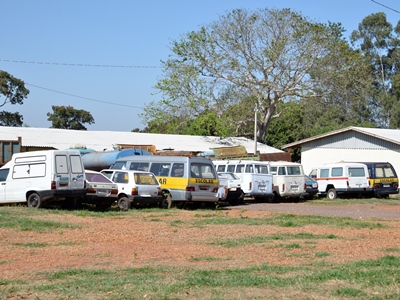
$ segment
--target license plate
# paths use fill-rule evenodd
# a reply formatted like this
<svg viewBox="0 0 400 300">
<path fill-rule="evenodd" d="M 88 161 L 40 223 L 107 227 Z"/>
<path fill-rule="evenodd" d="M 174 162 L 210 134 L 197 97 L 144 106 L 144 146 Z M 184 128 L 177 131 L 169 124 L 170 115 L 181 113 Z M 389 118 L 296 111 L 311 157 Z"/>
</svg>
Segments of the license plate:
<svg viewBox="0 0 400 300">
<path fill-rule="evenodd" d="M 206 186 L 200 186 L 199 189 L 202 190 L 208 190 L 208 187 Z"/>
<path fill-rule="evenodd" d="M 236 191 L 236 187 L 232 188 L 228 189 L 231 191 Z"/>
<path fill-rule="evenodd" d="M 383 187 L 390 187 L 390 185 L 388 184 L 384 184 Z"/>
</svg>

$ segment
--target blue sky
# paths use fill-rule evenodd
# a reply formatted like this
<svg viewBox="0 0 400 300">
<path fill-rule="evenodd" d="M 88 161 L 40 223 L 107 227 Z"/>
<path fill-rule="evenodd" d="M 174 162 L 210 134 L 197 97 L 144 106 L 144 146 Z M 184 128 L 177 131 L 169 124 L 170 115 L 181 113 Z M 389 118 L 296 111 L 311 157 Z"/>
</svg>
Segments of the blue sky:
<svg viewBox="0 0 400 300">
<path fill-rule="evenodd" d="M 50 127 L 51 123 L 47 119 L 47 113 L 52 112 L 51 105 L 72 107 L 89 111 L 95 119 L 95 124 L 87 125 L 88 130 L 130 131 L 134 128 L 144 128 L 138 115 L 150 101 L 160 99 L 153 87 L 162 74 L 160 61 L 169 58 L 171 41 L 178 40 L 185 33 L 198 30 L 202 26 L 218 19 L 218 17 L 235 8 L 255 9 L 260 8 L 289 8 L 319 22 L 341 22 L 348 35 L 356 29 L 364 17 L 377 12 L 385 12 L 389 21 L 395 26 L 400 18 L 400 14 L 383 6 L 400 11 L 400 3 L 389 0 L 337 0 L 333 1 L 323 0 L 204 0 L 200 1 L 180 0 L 155 0 L 151 1 L 121 0 L 108 1 L 100 0 L 17 0 L 9 1 L 3 0 L 1 4 L 0 31 L 0 69 L 24 81 L 30 93 L 23 105 L 5 105 L 0 110 L 19 112 L 24 116 L 24 124 L 33 127 Z"/>
</svg>

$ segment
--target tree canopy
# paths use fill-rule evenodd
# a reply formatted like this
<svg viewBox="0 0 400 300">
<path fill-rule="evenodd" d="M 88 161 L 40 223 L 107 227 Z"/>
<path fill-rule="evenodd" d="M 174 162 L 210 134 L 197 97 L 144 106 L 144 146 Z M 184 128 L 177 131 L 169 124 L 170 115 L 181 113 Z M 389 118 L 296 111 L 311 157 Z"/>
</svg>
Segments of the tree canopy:
<svg viewBox="0 0 400 300">
<path fill-rule="evenodd" d="M 69 129 L 80 130 L 88 130 L 83 124 L 85 123 L 92 124 L 94 123 L 94 119 L 90 113 L 90 112 L 84 110 L 80 110 L 76 109 L 71 106 L 52 106 L 53 113 L 47 113 L 48 121 L 52 122 L 51 128 Z"/>
<path fill-rule="evenodd" d="M 399 104 L 400 84 L 400 20 L 395 28 L 387 21 L 386 16 L 382 11 L 365 17 L 359 25 L 358 30 L 354 30 L 351 35 L 352 44 L 358 47 L 363 55 L 368 61 L 372 78 L 370 84 L 370 108 L 374 113 L 374 120 L 378 127 L 389 128 L 400 128 L 400 108 Z"/>
<path fill-rule="evenodd" d="M 231 126 L 229 133 L 242 132 L 250 133 L 249 127 L 254 123 L 254 109 L 258 109 L 257 141 L 265 142 L 267 129 L 272 119 L 279 116 L 281 112 L 277 111 L 278 103 L 317 98 L 321 101 L 327 101 L 332 89 L 331 83 L 347 76 L 360 76 L 365 73 L 358 70 L 358 64 L 346 65 L 346 58 L 359 55 L 347 45 L 342 36 L 343 30 L 339 24 L 331 23 L 327 25 L 314 22 L 291 10 L 260 9 L 255 11 L 236 9 L 220 17 L 217 21 L 185 35 L 179 40 L 172 43 L 172 53 L 167 61 L 163 62 L 163 76 L 155 87 L 162 95 L 161 101 L 153 101 L 140 116 L 155 128 L 163 128 L 168 132 L 180 133 L 198 116 L 211 111 L 226 124 Z M 230 111 L 229 118 L 224 120 L 227 111 Z M 238 128 L 239 123 L 244 128 Z M 222 134 L 217 130 L 215 134 Z"/>
<path fill-rule="evenodd" d="M 24 100 L 27 96 L 29 94 L 29 90 L 25 88 L 25 85 L 23 81 L 14 77 L 7 72 L 0 70 L 0 107 L 2 107 L 8 103 L 13 104 L 18 104 L 22 105 Z M 12 126 L 17 127 L 22 126 L 23 122 L 23 116 L 18 113 L 11 113 L 3 110 L 0 114 L 0 126 Z M 4 99 L 2 100 L 2 96 Z"/>
</svg>

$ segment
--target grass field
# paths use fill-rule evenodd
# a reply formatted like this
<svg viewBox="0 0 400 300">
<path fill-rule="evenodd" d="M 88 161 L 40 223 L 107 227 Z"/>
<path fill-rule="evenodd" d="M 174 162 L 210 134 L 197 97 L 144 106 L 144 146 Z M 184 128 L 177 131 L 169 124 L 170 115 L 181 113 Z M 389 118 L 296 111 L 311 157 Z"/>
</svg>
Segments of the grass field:
<svg viewBox="0 0 400 300">
<path fill-rule="evenodd" d="M 249 226 L 297 229 L 315 225 L 328 228 L 327 234 L 317 234 L 306 229 L 296 233 L 262 234 L 237 237 L 231 235 L 224 238 L 209 236 L 197 244 L 216 247 L 222 251 L 226 249 L 241 249 L 254 246 L 259 247 L 270 247 L 276 251 L 284 251 L 298 256 L 298 264 L 292 265 L 268 264 L 264 263 L 235 267 L 217 267 L 220 263 L 233 259 L 228 256 L 203 255 L 187 258 L 189 265 L 192 261 L 195 266 L 181 265 L 156 265 L 133 268 L 116 267 L 100 268 L 69 268 L 50 271 L 32 270 L 23 276 L 12 278 L 3 278 L 0 273 L 0 299 L 377 299 L 400 299 L 400 241 L 392 246 L 381 249 L 382 254 L 379 258 L 366 260 L 361 257 L 357 261 L 345 262 L 332 262 L 326 259 L 331 255 L 329 251 L 321 252 L 314 248 L 316 243 L 344 239 L 337 234 L 329 234 L 329 227 L 341 230 L 364 230 L 375 231 L 391 229 L 394 234 L 400 233 L 399 221 L 387 222 L 371 219 L 365 220 L 337 217 L 306 216 L 293 214 L 274 214 L 266 218 L 250 215 L 244 211 L 234 218 L 217 209 L 198 209 L 192 212 L 192 219 L 180 218 L 184 211 L 177 209 L 164 210 L 154 209 L 131 210 L 127 212 L 84 210 L 69 211 L 40 209 L 36 210 L 23 207 L 0 207 L 0 230 L 2 241 L 0 246 L 8 246 L 4 240 L 7 234 L 31 233 L 41 235 L 53 232 L 79 231 L 84 229 L 78 222 L 68 221 L 68 216 L 78 220 L 89 218 L 106 222 L 111 219 L 138 220 L 154 223 L 164 223 L 175 232 L 188 228 L 199 229 L 226 226 L 238 226 L 242 228 Z M 77 247 L 76 243 L 64 240 L 52 243 L 40 242 L 14 242 L 12 246 L 16 249 L 25 249 L 26 253 L 56 246 Z M 345 210 L 350 200 L 340 200 L 335 201 L 317 200 L 308 205 L 343 205 Z M 398 198 L 388 200 L 370 199 L 366 202 L 397 207 L 400 203 Z M 9 264 L 10 260 L 3 260 L 0 252 L 0 266 Z M 308 248 L 307 254 L 291 251 Z M 365 205 L 365 200 L 361 199 L 350 202 Z M 315 257 L 312 259 L 302 260 L 306 255 Z M 59 217 L 60 221 L 53 221 Z"/>
</svg>

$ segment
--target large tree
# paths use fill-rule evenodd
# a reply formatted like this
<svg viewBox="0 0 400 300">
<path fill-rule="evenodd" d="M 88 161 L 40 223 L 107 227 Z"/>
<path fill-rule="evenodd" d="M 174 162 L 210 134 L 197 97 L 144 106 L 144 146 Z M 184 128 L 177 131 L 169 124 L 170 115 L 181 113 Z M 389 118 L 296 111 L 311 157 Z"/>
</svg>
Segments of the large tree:
<svg viewBox="0 0 400 300">
<path fill-rule="evenodd" d="M 175 120 L 174 126 L 178 130 L 181 123 L 185 126 L 190 119 L 200 115 L 205 111 L 214 110 L 217 116 L 224 118 L 226 110 L 232 107 L 237 107 L 238 111 L 234 112 L 232 121 L 236 124 L 250 125 L 254 115 L 254 108 L 258 110 L 257 140 L 263 142 L 266 136 L 268 126 L 272 118 L 279 116 L 278 103 L 284 101 L 296 101 L 300 99 L 317 97 L 322 99 L 332 91 L 326 87 L 338 76 L 344 76 L 341 70 L 348 70 L 348 66 L 336 64 L 334 68 L 329 69 L 325 64 L 338 61 L 344 52 L 351 52 L 342 36 L 343 29 L 339 24 L 331 23 L 327 25 L 314 22 L 291 10 L 260 9 L 255 11 L 237 9 L 228 13 L 209 25 L 202 27 L 199 31 L 186 34 L 181 40 L 173 42 L 169 59 L 163 63 L 163 76 L 156 86 L 163 98 L 159 101 L 154 101 L 146 108 L 141 116 L 146 123 L 169 126 L 169 120 Z M 317 71 L 325 68 L 324 72 Z"/>
<path fill-rule="evenodd" d="M 390 128 L 398 128 L 400 125 L 400 100 L 399 96 L 400 92 L 398 83 L 400 79 L 400 20 L 395 28 L 387 21 L 385 13 L 379 12 L 365 17 L 359 25 L 358 30 L 354 30 L 351 35 L 351 39 L 354 46 L 358 47 L 363 55 L 370 62 L 370 74 L 373 76 L 370 85 L 371 92 L 370 95 L 370 108 L 375 114 L 375 121 L 379 127 Z"/>
<path fill-rule="evenodd" d="M 71 106 L 52 106 L 53 113 L 47 113 L 48 121 L 52 122 L 51 128 L 69 129 L 82 130 L 88 130 L 83 124 L 85 123 L 92 124 L 94 123 L 94 119 L 90 113 L 90 112 L 84 110 L 80 110 L 76 109 Z"/>
<path fill-rule="evenodd" d="M 14 77 L 7 72 L 0 70 L 0 103 L 0 107 L 2 107 L 8 103 L 13 104 L 18 104 L 22 105 L 24 100 L 27 96 L 29 94 L 29 90 L 25 88 L 25 85 L 23 81 L 19 79 Z M 23 116 L 18 113 L 11 113 L 3 110 L 0 114 L 0 126 L 12 126 L 17 127 L 22 126 L 23 122 Z M 4 99 L 1 98 L 4 97 Z"/>
</svg>

